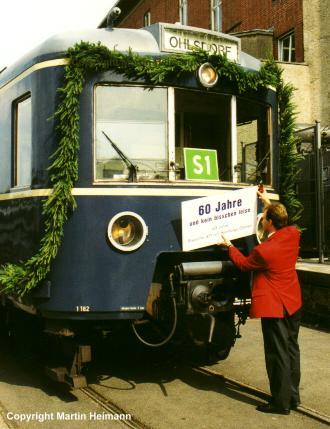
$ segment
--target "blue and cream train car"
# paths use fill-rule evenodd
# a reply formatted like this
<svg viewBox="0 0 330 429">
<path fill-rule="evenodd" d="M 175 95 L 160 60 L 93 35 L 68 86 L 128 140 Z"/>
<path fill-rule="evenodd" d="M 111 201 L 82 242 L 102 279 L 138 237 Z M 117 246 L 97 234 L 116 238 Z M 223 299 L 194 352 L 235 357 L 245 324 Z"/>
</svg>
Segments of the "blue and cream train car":
<svg viewBox="0 0 330 429">
<path fill-rule="evenodd" d="M 270 86 L 238 94 L 236 86 L 227 81 L 211 81 L 217 78 L 213 68 L 207 64 L 198 70 L 175 77 L 156 85 L 145 82 L 143 78 L 130 78 L 113 70 L 88 74 L 79 101 L 79 176 L 72 191 L 78 205 L 65 224 L 62 244 L 47 276 L 36 288 L 22 297 L 2 295 L 2 305 L 7 306 L 9 301 L 17 308 L 33 314 L 41 320 L 47 332 L 83 337 L 84 329 L 111 329 L 112 325 L 130 321 L 137 336 L 146 344 L 161 345 L 181 330 L 188 333 L 196 344 L 211 346 L 223 357 L 227 355 L 235 337 L 234 314 L 247 314 L 249 291 L 249 277 L 236 272 L 229 262 L 227 252 L 216 246 L 183 252 L 181 238 L 181 202 L 246 187 L 261 180 L 275 198 L 278 181 L 278 157 L 276 92 Z M 244 69 L 259 71 L 259 61 L 240 51 L 240 39 L 214 32 L 170 24 L 156 24 L 140 30 L 105 28 L 84 32 L 73 32 L 50 38 L 0 74 L 0 264 L 24 262 L 37 252 L 43 232 L 42 202 L 50 193 L 49 162 L 57 146 L 57 133 L 54 116 L 59 98 L 58 88 L 63 85 L 66 50 L 81 40 L 102 45 L 120 52 L 131 50 L 139 55 L 157 58 L 188 50 L 193 46 L 225 54 Z M 188 178 L 184 148 L 216 151 L 217 180 L 207 178 L 209 164 L 197 164 L 201 177 Z M 160 335 L 148 331 L 147 326 L 153 323 L 158 324 Z M 238 244 L 246 249 L 252 242 L 251 236 Z"/>
</svg>

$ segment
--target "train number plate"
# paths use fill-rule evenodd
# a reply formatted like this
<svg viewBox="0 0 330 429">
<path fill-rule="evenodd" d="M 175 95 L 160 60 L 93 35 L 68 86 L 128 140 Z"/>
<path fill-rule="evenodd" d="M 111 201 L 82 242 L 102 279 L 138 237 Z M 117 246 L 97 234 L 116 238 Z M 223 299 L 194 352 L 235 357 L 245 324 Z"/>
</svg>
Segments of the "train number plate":
<svg viewBox="0 0 330 429">
<path fill-rule="evenodd" d="M 77 312 L 90 312 L 90 306 L 84 305 L 79 305 L 75 307 Z"/>
</svg>

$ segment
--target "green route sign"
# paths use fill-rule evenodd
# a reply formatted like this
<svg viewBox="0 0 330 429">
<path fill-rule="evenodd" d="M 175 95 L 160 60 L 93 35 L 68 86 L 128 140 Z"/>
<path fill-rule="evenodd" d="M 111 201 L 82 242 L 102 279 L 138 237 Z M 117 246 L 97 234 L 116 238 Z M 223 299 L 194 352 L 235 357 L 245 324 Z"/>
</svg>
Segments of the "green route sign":
<svg viewBox="0 0 330 429">
<path fill-rule="evenodd" d="M 209 180 L 218 181 L 219 179 L 218 171 L 217 152 L 216 150 L 206 149 L 184 148 L 184 156 L 185 174 L 185 178 L 189 180 Z"/>
</svg>

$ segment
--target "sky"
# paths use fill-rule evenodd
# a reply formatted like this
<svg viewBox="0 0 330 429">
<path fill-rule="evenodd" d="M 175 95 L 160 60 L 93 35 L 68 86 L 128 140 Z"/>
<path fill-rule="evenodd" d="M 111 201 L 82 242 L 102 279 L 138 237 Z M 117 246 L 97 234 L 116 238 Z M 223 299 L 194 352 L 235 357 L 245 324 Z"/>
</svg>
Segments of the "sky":
<svg viewBox="0 0 330 429">
<path fill-rule="evenodd" d="M 70 30 L 96 28 L 117 0 L 23 0 L 16 1 L 12 0 L 3 0 L 1 5 L 0 24 L 0 71 L 5 67 L 13 63 L 23 55 L 49 37 L 55 34 Z"/>
</svg>

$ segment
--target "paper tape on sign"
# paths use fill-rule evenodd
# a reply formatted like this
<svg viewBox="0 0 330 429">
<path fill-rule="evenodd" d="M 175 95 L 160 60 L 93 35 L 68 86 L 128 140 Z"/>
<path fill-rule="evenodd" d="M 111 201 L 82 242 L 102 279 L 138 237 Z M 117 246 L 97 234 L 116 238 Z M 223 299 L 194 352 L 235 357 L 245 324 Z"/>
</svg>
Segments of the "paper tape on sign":
<svg viewBox="0 0 330 429">
<path fill-rule="evenodd" d="M 187 251 L 213 245 L 220 241 L 220 234 L 223 233 L 229 240 L 251 235 L 255 233 L 255 228 L 257 213 L 257 187 L 251 187 L 239 190 L 219 192 L 219 196 L 205 197 L 183 202 L 181 203 L 182 221 L 182 246 L 184 251 Z"/>
</svg>

